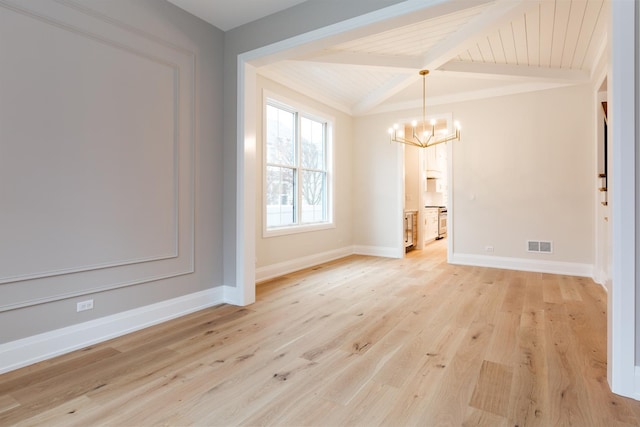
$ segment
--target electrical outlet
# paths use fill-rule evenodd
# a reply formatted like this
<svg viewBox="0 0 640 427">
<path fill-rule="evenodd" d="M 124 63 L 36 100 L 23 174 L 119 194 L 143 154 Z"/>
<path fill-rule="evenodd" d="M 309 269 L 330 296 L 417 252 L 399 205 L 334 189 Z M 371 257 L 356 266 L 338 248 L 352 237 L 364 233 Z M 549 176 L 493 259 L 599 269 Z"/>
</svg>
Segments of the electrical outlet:
<svg viewBox="0 0 640 427">
<path fill-rule="evenodd" d="M 90 300 L 82 301 L 77 303 L 77 312 L 79 312 L 93 309 L 93 299 L 88 299 Z"/>
<path fill-rule="evenodd" d="M 492 246 L 486 246 L 485 248 L 485 252 L 489 253 L 493 253 L 494 251 L 494 247 Z"/>
</svg>

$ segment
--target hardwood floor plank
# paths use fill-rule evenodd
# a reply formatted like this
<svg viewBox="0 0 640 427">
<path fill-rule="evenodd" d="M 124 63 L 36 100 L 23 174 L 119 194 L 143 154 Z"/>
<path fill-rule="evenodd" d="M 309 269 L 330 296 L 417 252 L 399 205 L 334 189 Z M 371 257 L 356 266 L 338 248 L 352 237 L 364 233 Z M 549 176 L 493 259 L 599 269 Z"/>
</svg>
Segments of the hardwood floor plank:
<svg viewBox="0 0 640 427">
<path fill-rule="evenodd" d="M 525 291 L 527 286 L 526 281 L 526 273 L 522 272 L 513 272 L 507 284 L 507 289 L 500 311 L 515 314 L 521 313 L 523 308 L 525 296 Z"/>
<path fill-rule="evenodd" d="M 319 397 L 322 388 L 334 381 L 345 365 L 354 357 L 350 354 L 337 351 L 328 354 L 324 357 L 315 361 L 306 369 L 298 371 L 292 381 L 286 381 L 286 388 L 276 395 L 272 394 L 268 396 L 270 400 L 268 404 L 260 406 L 254 404 L 250 410 L 245 410 L 240 423 L 251 425 L 291 425 L 289 420 L 297 418 L 297 414 L 312 410 L 319 402 L 323 402 L 331 406 L 334 411 L 343 410 L 343 406 L 328 401 Z"/>
<path fill-rule="evenodd" d="M 421 414 L 421 420 L 428 421 L 434 425 L 459 425 L 463 422 L 463 418 L 473 391 L 473 385 L 477 382 L 484 355 L 484 351 L 490 340 L 493 329 L 491 324 L 477 323 L 470 326 L 464 338 L 458 347 L 449 365 L 444 367 L 445 371 L 436 392 L 431 395 Z"/>
<path fill-rule="evenodd" d="M 352 353 L 351 361 L 333 381 L 328 386 L 321 394 L 324 399 L 338 403 L 344 406 L 348 405 L 350 401 L 356 397 L 366 385 L 389 361 L 401 348 L 406 341 L 408 333 L 404 331 L 396 331 L 385 336 L 385 338 L 371 347 L 371 350 L 363 354 Z"/>
<path fill-rule="evenodd" d="M 399 389 L 372 381 L 368 381 L 365 385 L 356 398 L 351 403 L 348 410 L 336 411 L 327 417 L 325 425 L 364 426 L 362 427 L 384 425 L 383 421 L 389 410 L 395 405 L 400 393 Z"/>
<path fill-rule="evenodd" d="M 0 413 L 2 413 L 14 408 L 19 407 L 20 403 L 12 397 L 8 395 L 0 395 Z"/>
<path fill-rule="evenodd" d="M 507 419 L 498 415 L 480 410 L 480 409 L 469 407 L 465 415 L 465 418 L 461 425 L 463 427 L 508 427 L 509 424 Z"/>
<path fill-rule="evenodd" d="M 24 375 L 16 375 L 12 372 L 6 375 L 7 379 L 0 382 L 0 395 L 14 392 L 19 389 L 23 389 L 32 385 L 36 385 L 42 381 L 74 372 L 78 366 L 86 366 L 105 359 L 120 353 L 119 351 L 109 347 L 94 347 L 86 349 L 80 350 L 76 356 L 71 358 L 64 356 L 54 359 L 48 363 L 39 363 L 31 367 L 25 368 L 24 373 L 22 369 L 14 372 L 17 373 L 23 372 Z M 53 363 L 56 359 L 59 363 Z"/>
<path fill-rule="evenodd" d="M 192 321 L 185 321 L 182 319 L 175 323 L 173 328 L 164 330 L 161 334 L 153 328 L 149 328 L 133 333 L 134 337 L 127 337 L 128 341 L 126 344 L 116 346 L 121 351 L 134 351 L 142 347 L 147 351 L 157 348 L 162 348 L 171 345 L 179 345 L 178 342 L 185 341 L 202 333 L 213 333 L 219 327 L 223 327 L 233 321 L 250 314 L 252 310 L 242 307 L 235 307 L 230 311 L 227 305 L 222 308 L 225 314 L 221 315 L 214 311 L 212 316 L 208 315 L 211 309 L 205 310 L 205 313 L 194 313 Z"/>
<path fill-rule="evenodd" d="M 315 398 L 312 402 L 293 408 L 277 423 L 268 423 L 263 425 L 280 426 L 327 426 L 327 415 L 330 414 L 340 413 L 344 409 L 334 402 L 327 401 L 321 398 Z M 243 423 L 244 426 L 254 426 L 257 424 L 249 423 Z"/>
<path fill-rule="evenodd" d="M 549 303 L 562 304 L 564 301 L 560 287 L 560 276 L 552 275 L 548 274 L 544 274 L 541 281 L 543 289 L 543 299 L 544 303 Z"/>
<path fill-rule="evenodd" d="M 555 304 L 548 304 L 544 317 L 548 316 L 549 322 L 545 322 L 545 337 L 547 345 L 547 358 L 549 385 L 549 422 L 555 425 L 596 425 L 595 416 L 589 409 L 588 399 L 585 388 L 583 373 L 576 364 L 575 350 L 571 348 L 573 340 L 568 323 L 569 319 L 565 305 L 559 307 Z"/>
<path fill-rule="evenodd" d="M 496 312 L 494 323 L 495 328 L 485 356 L 485 360 L 510 366 L 514 366 L 517 360 L 517 334 L 520 323 L 521 315 L 507 312 Z"/>
<path fill-rule="evenodd" d="M 22 404 L 18 407 L 0 414 L 0 425 L 14 423 L 31 413 L 39 413 L 103 387 L 115 378 L 136 370 L 156 358 L 163 359 L 173 353 L 169 350 L 162 349 L 148 354 L 134 353 L 120 353 L 92 364 L 78 367 L 75 371 L 47 379 L 12 392 L 11 396 Z"/>
<path fill-rule="evenodd" d="M 506 416 L 507 414 L 512 378 L 512 369 L 508 366 L 484 360 L 480 369 L 480 373 L 473 392 L 469 405 L 481 410 L 501 416 Z"/>
<path fill-rule="evenodd" d="M 517 332 L 517 360 L 513 367 L 513 380 L 509 405 L 508 418 L 513 425 L 532 426 L 549 426 L 549 418 L 548 373 L 546 356 L 547 346 L 545 339 L 544 311 L 531 311 L 523 312 Z"/>
<path fill-rule="evenodd" d="M 451 325 L 444 325 L 443 328 L 425 331 L 425 345 L 420 367 L 413 372 L 413 376 L 410 380 L 402 389 L 396 405 L 388 414 L 382 425 L 425 425 L 428 421 L 422 413 L 429 400 L 437 391 L 445 376 L 447 369 L 466 336 L 467 331 Z"/>
<path fill-rule="evenodd" d="M 280 355 L 268 357 L 269 353 L 266 351 L 260 368 L 250 372 L 253 387 L 246 387 L 246 382 L 228 381 L 221 384 L 204 395 L 194 398 L 193 404 L 182 413 L 190 418 L 200 420 L 204 424 L 231 425 L 236 424 L 266 405 L 274 409 L 273 402 L 279 400 L 280 395 L 295 387 L 304 377 L 303 372 L 317 368 L 317 363 L 302 359 L 292 354 Z M 158 423 L 165 424 L 164 419 L 158 419 Z M 212 405 L 216 407 L 215 411 L 211 411 Z M 259 353 L 256 357 L 262 357 Z"/>
<path fill-rule="evenodd" d="M 523 311 L 532 311 L 544 310 L 544 288 L 542 285 L 542 281 L 543 273 L 529 273 L 527 277 L 525 294 L 523 306 Z"/>
<path fill-rule="evenodd" d="M 37 415 L 26 420 L 22 420 L 16 423 L 15 426 L 67 426 L 78 425 L 74 414 L 81 409 L 91 407 L 92 403 L 90 399 L 83 395 L 73 399 L 64 402 L 58 405 L 37 414 Z"/>
<path fill-rule="evenodd" d="M 582 299 L 581 295 L 578 288 L 577 282 L 574 277 L 566 276 L 559 276 L 559 283 L 560 291 L 564 301 L 581 301 Z"/>
<path fill-rule="evenodd" d="M 399 349 L 391 358 L 388 363 L 379 370 L 373 379 L 378 383 L 398 388 L 403 387 L 415 374 L 425 362 L 428 343 L 428 334 L 421 332 L 412 337 L 408 336 L 406 344 Z"/>
<path fill-rule="evenodd" d="M 156 411 L 167 411 L 172 412 L 176 407 L 168 406 L 159 408 L 157 397 L 163 393 L 176 394 L 181 392 L 180 387 L 187 383 L 190 390 L 199 391 L 199 385 L 198 378 L 203 378 L 207 388 L 211 387 L 212 380 L 211 373 L 215 368 L 198 363 L 174 365 L 173 370 L 149 378 L 145 381 L 130 382 L 126 387 L 108 391 L 104 394 L 88 396 L 91 404 L 75 408 L 73 414 L 67 415 L 61 425 L 73 425 L 82 426 L 101 425 L 106 418 L 112 425 L 131 425 L 129 418 L 142 411 L 146 411 L 147 407 L 151 407 Z M 136 402 L 136 405 L 131 405 L 131 402 Z"/>
</svg>

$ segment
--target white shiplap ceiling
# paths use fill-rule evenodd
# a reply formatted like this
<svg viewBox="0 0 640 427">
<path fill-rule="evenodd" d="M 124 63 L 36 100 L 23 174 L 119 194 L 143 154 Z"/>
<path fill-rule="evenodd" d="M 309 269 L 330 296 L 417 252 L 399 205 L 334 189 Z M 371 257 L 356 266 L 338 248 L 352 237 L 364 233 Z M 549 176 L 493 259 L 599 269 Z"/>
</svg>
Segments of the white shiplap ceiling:
<svg viewBox="0 0 640 427">
<path fill-rule="evenodd" d="M 427 105 L 584 83 L 588 81 L 598 60 L 605 51 L 610 4 L 608 0 L 449 0 L 451 8 L 440 13 L 425 13 L 426 18 L 380 32 L 345 40 L 317 51 L 309 51 L 257 68 L 259 73 L 349 114 L 360 115 L 403 108 L 412 108 L 421 105 L 421 80 L 417 72 L 424 68 L 432 70 L 427 79 Z M 207 0 L 170 0 L 176 3 Z M 425 5 L 425 9 L 436 10 L 436 6 Z"/>
</svg>

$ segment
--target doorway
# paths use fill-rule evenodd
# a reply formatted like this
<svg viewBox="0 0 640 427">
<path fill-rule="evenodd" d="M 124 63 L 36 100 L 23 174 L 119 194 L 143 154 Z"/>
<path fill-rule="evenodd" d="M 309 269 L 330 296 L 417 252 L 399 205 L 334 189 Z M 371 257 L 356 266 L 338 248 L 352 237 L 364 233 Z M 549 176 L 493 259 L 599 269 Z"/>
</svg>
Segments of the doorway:
<svg viewBox="0 0 640 427">
<path fill-rule="evenodd" d="M 403 144 L 403 159 L 402 178 L 403 187 L 399 192 L 404 195 L 404 213 L 413 212 L 417 216 L 416 227 L 417 237 L 416 244 L 409 249 L 421 250 L 433 243 L 440 241 L 440 247 L 446 247 L 449 255 L 450 244 L 453 233 L 453 225 L 450 219 L 450 209 L 453 187 L 448 184 L 453 181 L 452 164 L 452 152 L 451 145 L 458 142 L 455 140 L 444 143 L 436 144 L 423 148 Z M 451 135 L 454 130 L 452 113 L 430 115 L 428 122 L 434 121 L 434 133 L 439 136 Z M 410 125 L 406 125 L 406 129 L 410 129 Z"/>
</svg>

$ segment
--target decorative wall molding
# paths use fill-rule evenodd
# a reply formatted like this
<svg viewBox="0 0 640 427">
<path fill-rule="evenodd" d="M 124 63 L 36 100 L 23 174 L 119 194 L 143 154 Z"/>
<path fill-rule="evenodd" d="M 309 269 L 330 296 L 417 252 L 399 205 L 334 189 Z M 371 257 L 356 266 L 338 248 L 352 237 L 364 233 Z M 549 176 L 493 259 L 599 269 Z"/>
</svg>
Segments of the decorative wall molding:
<svg viewBox="0 0 640 427">
<path fill-rule="evenodd" d="M 173 128 L 162 134 L 166 156 L 146 166 L 163 177 L 162 198 L 142 205 L 142 209 L 162 206 L 165 217 L 160 228 L 150 224 L 149 230 L 162 230 L 161 245 L 152 247 L 142 245 L 121 257 L 112 247 L 102 246 L 98 237 L 86 249 L 93 248 L 94 256 L 83 260 L 71 255 L 63 262 L 38 265 L 36 261 L 26 265 L 24 271 L 16 270 L 0 278 L 0 312 L 183 275 L 194 272 L 195 207 L 195 54 L 191 51 L 93 10 L 76 1 L 62 0 L 47 2 L 25 2 L 9 0 L 0 0 L 0 13 L 18 14 L 24 22 L 50 36 L 68 40 L 73 35 L 86 46 L 92 43 L 117 57 L 118 66 L 139 71 L 150 67 L 158 82 L 162 83 L 165 93 L 163 104 L 170 103 L 163 116 L 169 115 L 174 121 L 166 126 Z M 66 209 L 61 198 L 51 198 L 54 213 Z M 43 57 L 41 69 L 49 69 L 59 59 Z M 145 236 L 128 235 L 123 229 L 124 245 L 128 237 L 133 243 Z M 131 133 L 126 133 L 134 143 L 140 141 L 140 150 L 148 148 Z M 100 73 L 87 74 L 87 82 L 104 75 Z M 58 225 L 54 219 L 43 217 L 50 222 L 52 231 Z M 59 69 L 72 66 L 60 61 Z M 72 143 L 81 144 L 80 133 Z M 92 118 L 99 121 L 99 113 L 93 113 Z M 121 209 L 132 208 L 141 208 L 127 204 Z M 93 218 L 87 218 L 86 223 L 91 226 Z M 140 185 L 143 189 L 149 187 L 149 183 Z M 94 220 L 99 231 L 100 220 Z M 74 236 L 72 228 L 67 235 Z M 20 31 L 20 27 L 13 27 L 14 31 Z M 21 47 L 14 44 L 14 50 Z"/>
<path fill-rule="evenodd" d="M 593 278 L 593 266 L 589 264 L 576 263 L 553 261 L 491 256 L 454 253 L 448 262 L 455 264 L 494 268 L 536 272 L 586 277 Z"/>
<path fill-rule="evenodd" d="M 51 358 L 126 334 L 210 307 L 226 302 L 223 287 L 218 287 L 116 314 L 33 336 L 0 345 L 0 359 L 3 363 L 0 367 L 0 374 Z"/>
<path fill-rule="evenodd" d="M 346 247 L 324 252 L 302 257 L 287 261 L 274 264 L 256 269 L 256 282 L 261 282 L 290 273 L 331 261 L 354 254 L 354 248 L 350 246 Z"/>
</svg>

